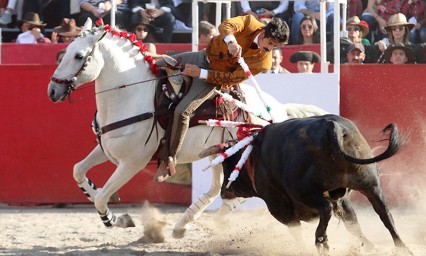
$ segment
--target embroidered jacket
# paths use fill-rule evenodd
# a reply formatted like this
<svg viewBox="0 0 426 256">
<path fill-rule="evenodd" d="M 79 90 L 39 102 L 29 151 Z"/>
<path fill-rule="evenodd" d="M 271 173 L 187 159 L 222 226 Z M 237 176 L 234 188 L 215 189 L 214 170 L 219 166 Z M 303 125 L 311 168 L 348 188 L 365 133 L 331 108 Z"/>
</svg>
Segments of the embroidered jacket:
<svg viewBox="0 0 426 256">
<path fill-rule="evenodd" d="M 255 38 L 260 32 L 265 25 L 260 22 L 252 15 L 247 15 L 245 16 L 238 16 L 227 20 L 221 23 L 219 27 L 219 35 L 212 38 L 207 47 L 206 54 L 210 62 L 211 68 L 208 72 L 207 81 L 208 82 L 216 84 L 221 84 L 224 89 L 240 83 L 248 78 L 247 74 L 246 74 L 238 63 L 237 57 L 233 57 L 228 51 L 228 46 L 223 39 L 228 35 L 233 35 L 242 48 L 242 56 L 249 67 L 252 74 L 255 75 L 270 69 L 272 65 L 272 51 L 267 52 L 263 51 L 259 48 L 256 49 L 250 48 Z"/>
</svg>

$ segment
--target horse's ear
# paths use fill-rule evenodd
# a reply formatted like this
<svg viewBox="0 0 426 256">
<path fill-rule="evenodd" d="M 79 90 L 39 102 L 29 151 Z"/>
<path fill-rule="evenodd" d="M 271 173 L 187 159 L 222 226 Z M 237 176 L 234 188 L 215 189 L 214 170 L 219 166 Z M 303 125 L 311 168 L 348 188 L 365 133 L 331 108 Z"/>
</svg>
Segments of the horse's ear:
<svg viewBox="0 0 426 256">
<path fill-rule="evenodd" d="M 84 25 L 82 31 L 84 31 L 91 30 L 92 28 L 92 20 L 89 18 L 87 18 L 87 20 Z"/>
</svg>

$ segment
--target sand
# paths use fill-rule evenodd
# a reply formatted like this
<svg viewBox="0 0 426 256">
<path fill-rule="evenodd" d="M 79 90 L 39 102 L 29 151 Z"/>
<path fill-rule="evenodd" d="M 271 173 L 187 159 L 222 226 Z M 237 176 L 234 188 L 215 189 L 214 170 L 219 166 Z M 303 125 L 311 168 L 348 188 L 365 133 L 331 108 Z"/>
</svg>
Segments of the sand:
<svg viewBox="0 0 426 256">
<path fill-rule="evenodd" d="M 163 204 L 146 207 L 139 205 L 110 205 L 115 214 L 130 213 L 137 227 L 124 229 L 104 227 L 93 205 L 83 205 L 70 205 L 64 208 L 55 208 L 51 206 L 23 207 L 0 205 L 0 255 L 122 255 L 268 255 L 317 255 L 314 243 L 314 232 L 318 221 L 302 224 L 305 248 L 296 245 L 288 229 L 273 218 L 266 209 L 235 211 L 225 220 L 217 221 L 215 211 L 209 211 L 203 214 L 200 219 L 189 225 L 187 235 L 181 239 L 175 239 L 171 236 L 174 225 L 186 208 L 181 206 Z M 373 251 L 365 251 L 355 237 L 351 235 L 335 217 L 332 218 L 328 230 L 328 235 L 331 255 L 370 256 L 399 255 L 392 242 L 391 236 L 371 207 L 355 205 L 355 209 L 363 231 L 376 247 Z M 426 202 L 420 200 L 416 207 L 392 208 L 391 210 L 399 233 L 414 255 L 422 256 L 426 254 L 426 217 L 424 213 Z M 144 232 L 148 230 L 148 222 L 157 219 L 161 225 L 164 241 L 159 243 L 151 243 Z"/>
</svg>

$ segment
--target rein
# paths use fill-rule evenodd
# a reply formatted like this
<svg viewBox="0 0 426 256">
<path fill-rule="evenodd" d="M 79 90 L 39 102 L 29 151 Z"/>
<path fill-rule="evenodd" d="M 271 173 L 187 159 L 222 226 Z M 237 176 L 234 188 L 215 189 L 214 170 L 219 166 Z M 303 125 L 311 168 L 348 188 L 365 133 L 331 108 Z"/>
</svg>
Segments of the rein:
<svg viewBox="0 0 426 256">
<path fill-rule="evenodd" d="M 67 94 L 68 102 L 72 103 L 75 102 L 79 101 L 92 96 L 104 93 L 115 90 L 122 89 L 135 85 L 163 79 L 167 78 L 182 75 L 180 74 L 172 74 L 174 75 L 169 75 L 157 77 L 152 79 L 144 80 L 128 84 L 126 84 L 118 86 L 91 94 L 86 95 L 73 99 L 71 97 L 71 91 Z M 95 85 L 93 84 L 87 84 L 89 85 L 73 89 L 72 92 L 75 91 L 83 90 L 91 87 Z"/>
<path fill-rule="evenodd" d="M 52 76 L 50 80 L 56 83 L 65 85 L 67 86 L 66 95 L 70 103 L 77 101 L 72 99 L 71 98 L 71 92 L 78 90 L 86 89 L 94 85 L 93 84 L 89 84 L 83 87 L 77 88 L 74 83 L 77 81 L 77 77 L 83 72 L 88 65 L 88 61 L 93 57 L 95 48 L 98 42 L 103 39 L 108 32 L 110 32 L 117 36 L 124 37 L 130 40 L 135 46 L 139 47 L 142 53 L 146 52 L 146 46 L 143 45 L 142 41 L 136 41 L 134 34 L 130 35 L 125 32 L 120 33 L 116 31 L 111 32 L 111 28 L 109 25 L 104 27 L 104 31 L 100 38 L 95 42 L 89 54 L 85 57 L 84 62 L 81 67 L 71 79 L 60 79 Z M 168 109 L 145 113 L 122 120 L 100 127 L 96 124 L 96 120 L 94 120 L 94 126 L 98 141 L 101 145 L 101 135 L 113 130 L 138 122 L 164 115 L 174 112 L 169 107 Z M 134 85 L 176 76 L 180 75 L 182 74 L 172 74 L 174 75 L 169 75 L 132 83 L 118 86 L 94 93 L 93 96 L 114 90 L 126 88 Z M 154 75 L 158 74 L 158 69 L 151 56 L 144 56 L 145 60 L 150 64 L 151 71 Z M 147 143 L 156 125 L 155 121 L 145 144 Z M 89 96 L 89 95 L 78 98 L 80 100 Z"/>
</svg>

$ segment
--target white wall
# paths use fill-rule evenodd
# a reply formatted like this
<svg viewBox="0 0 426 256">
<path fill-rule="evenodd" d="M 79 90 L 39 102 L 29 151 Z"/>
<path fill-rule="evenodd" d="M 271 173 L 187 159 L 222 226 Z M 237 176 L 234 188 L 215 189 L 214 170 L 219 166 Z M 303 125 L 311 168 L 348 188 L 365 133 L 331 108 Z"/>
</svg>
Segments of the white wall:
<svg viewBox="0 0 426 256">
<path fill-rule="evenodd" d="M 274 96 L 279 101 L 283 103 L 293 103 L 312 104 L 322 108 L 330 113 L 339 114 L 339 98 L 340 96 L 338 78 L 336 74 L 324 74 L 316 73 L 314 74 L 258 74 L 255 78 L 262 90 Z M 197 200 L 203 193 L 207 192 L 210 187 L 211 181 L 211 174 L 210 169 L 204 172 L 200 171 L 209 164 L 208 159 L 203 159 L 193 163 L 192 170 L 192 201 Z M 261 199 L 255 198 L 247 201 L 240 209 L 249 209 L 259 207 L 264 207 L 265 205 Z M 222 202 L 219 196 L 208 209 L 213 210 L 219 208 Z M 254 84 L 249 80 L 244 83 Z"/>
</svg>

